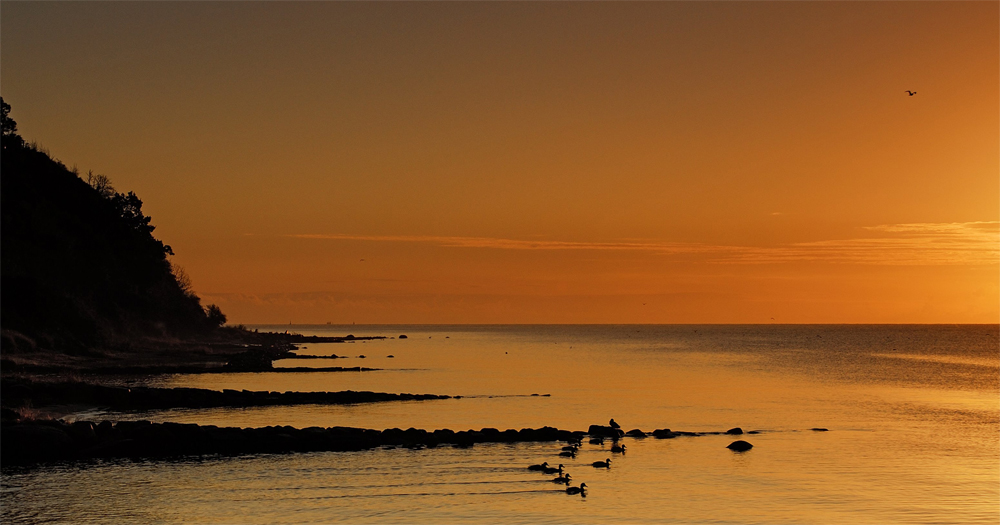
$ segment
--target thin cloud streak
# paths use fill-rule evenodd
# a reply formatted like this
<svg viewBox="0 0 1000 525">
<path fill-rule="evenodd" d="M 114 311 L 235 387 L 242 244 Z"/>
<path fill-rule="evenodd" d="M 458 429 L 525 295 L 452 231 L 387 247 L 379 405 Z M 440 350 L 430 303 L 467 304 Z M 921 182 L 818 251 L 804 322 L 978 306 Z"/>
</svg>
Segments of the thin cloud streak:
<svg viewBox="0 0 1000 525">
<path fill-rule="evenodd" d="M 429 243 L 444 247 L 483 248 L 522 250 L 633 250 L 678 253 L 704 253 L 738 249 L 738 247 L 705 245 L 696 243 L 621 242 L 539 241 L 481 237 L 423 236 L 376 236 L 337 234 L 294 234 L 289 237 L 308 239 L 347 240 L 385 242 L 400 242 Z"/>
<path fill-rule="evenodd" d="M 960 223 L 914 223 L 871 226 L 863 229 L 884 236 L 799 243 L 772 247 L 755 247 L 666 242 L 593 242 L 527 240 L 481 237 L 425 236 L 393 236 L 330 234 L 293 234 L 292 238 L 355 241 L 424 243 L 443 247 L 530 250 L 644 251 L 668 254 L 699 254 L 708 256 L 705 261 L 718 264 L 756 264 L 806 262 L 846 263 L 884 265 L 976 265 L 1000 263 L 1000 221 L 979 221 Z"/>
<path fill-rule="evenodd" d="M 969 264 L 976 265 L 1000 263 L 1000 221 L 978 221 L 961 223 L 915 223 L 883 225 L 864 227 L 865 230 L 894 236 L 808 242 L 773 248 L 751 248 L 733 256 L 734 262 L 755 263 L 772 263 L 806 261 L 865 264 L 898 265 L 938 265 Z"/>
</svg>

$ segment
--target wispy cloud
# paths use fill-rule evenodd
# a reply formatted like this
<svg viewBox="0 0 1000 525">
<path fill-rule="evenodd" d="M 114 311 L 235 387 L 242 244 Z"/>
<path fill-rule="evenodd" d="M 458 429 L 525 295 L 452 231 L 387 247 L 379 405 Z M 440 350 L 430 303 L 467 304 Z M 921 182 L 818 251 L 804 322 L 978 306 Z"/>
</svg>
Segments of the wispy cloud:
<svg viewBox="0 0 1000 525">
<path fill-rule="evenodd" d="M 737 248 L 722 246 L 716 246 L 692 243 L 646 242 L 594 242 L 527 240 L 481 237 L 435 236 L 381 236 L 334 234 L 295 234 L 290 237 L 310 239 L 347 240 L 363 241 L 429 243 L 444 247 L 485 248 L 520 250 L 630 250 L 653 251 L 676 253 L 696 253 L 717 252 Z"/>
<path fill-rule="evenodd" d="M 424 243 L 445 247 L 520 250 L 586 250 L 643 251 L 667 254 L 702 254 L 709 263 L 758 264 L 814 261 L 818 262 L 893 265 L 997 264 L 1000 260 L 1000 222 L 994 221 L 956 223 L 917 223 L 881 225 L 862 228 L 870 234 L 863 237 L 835 240 L 826 240 L 767 247 L 737 246 L 688 243 L 636 241 L 608 242 L 592 242 L 512 239 L 485 237 L 435 236 L 390 236 L 335 234 L 295 234 L 290 237 L 308 239 Z"/>
</svg>

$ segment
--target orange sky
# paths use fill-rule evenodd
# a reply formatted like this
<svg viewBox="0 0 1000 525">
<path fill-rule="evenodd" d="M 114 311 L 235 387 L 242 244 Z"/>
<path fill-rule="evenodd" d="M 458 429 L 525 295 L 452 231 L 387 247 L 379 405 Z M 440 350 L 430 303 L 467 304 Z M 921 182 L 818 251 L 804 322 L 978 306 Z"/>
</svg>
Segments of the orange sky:
<svg viewBox="0 0 1000 525">
<path fill-rule="evenodd" d="M 772 3 L 4 3 L 0 4 L 0 88 L 24 137 L 36 140 L 69 165 L 108 175 L 120 191 L 134 190 L 205 301 L 218 303 L 234 322 L 482 323 L 861 322 L 997 322 L 1000 317 L 1000 12 L 998 2 Z"/>
</svg>

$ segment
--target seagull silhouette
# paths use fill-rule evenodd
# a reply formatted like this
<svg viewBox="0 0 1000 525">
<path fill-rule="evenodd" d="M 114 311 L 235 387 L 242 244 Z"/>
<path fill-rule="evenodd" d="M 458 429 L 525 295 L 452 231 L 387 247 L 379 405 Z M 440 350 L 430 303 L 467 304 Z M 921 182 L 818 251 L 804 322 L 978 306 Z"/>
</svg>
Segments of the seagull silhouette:
<svg viewBox="0 0 1000 525">
<path fill-rule="evenodd" d="M 908 93 L 909 96 L 913 96 L 918 92 L 907 90 L 904 92 Z"/>
</svg>

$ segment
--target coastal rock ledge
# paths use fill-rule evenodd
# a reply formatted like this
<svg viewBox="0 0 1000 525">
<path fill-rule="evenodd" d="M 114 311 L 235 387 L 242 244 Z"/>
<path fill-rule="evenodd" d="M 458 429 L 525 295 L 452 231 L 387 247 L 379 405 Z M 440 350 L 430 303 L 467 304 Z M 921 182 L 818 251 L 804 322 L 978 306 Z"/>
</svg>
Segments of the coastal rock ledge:
<svg viewBox="0 0 1000 525">
<path fill-rule="evenodd" d="M 73 459 L 124 457 L 135 458 L 149 458 L 214 454 L 227 455 L 327 451 L 355 451 L 387 446 L 419 448 L 447 445 L 467 447 L 480 443 L 502 443 L 574 440 L 586 434 L 550 427 L 501 430 L 491 428 L 455 432 L 448 429 L 429 431 L 416 428 L 376 430 L 347 427 L 311 427 L 300 429 L 289 426 L 273 426 L 258 428 L 241 428 L 165 422 L 124 421 L 114 424 L 108 421 L 95 425 L 91 422 L 79 421 L 72 424 L 54 420 L 4 422 L 0 431 L 0 456 L 4 465 L 24 464 Z"/>
</svg>

